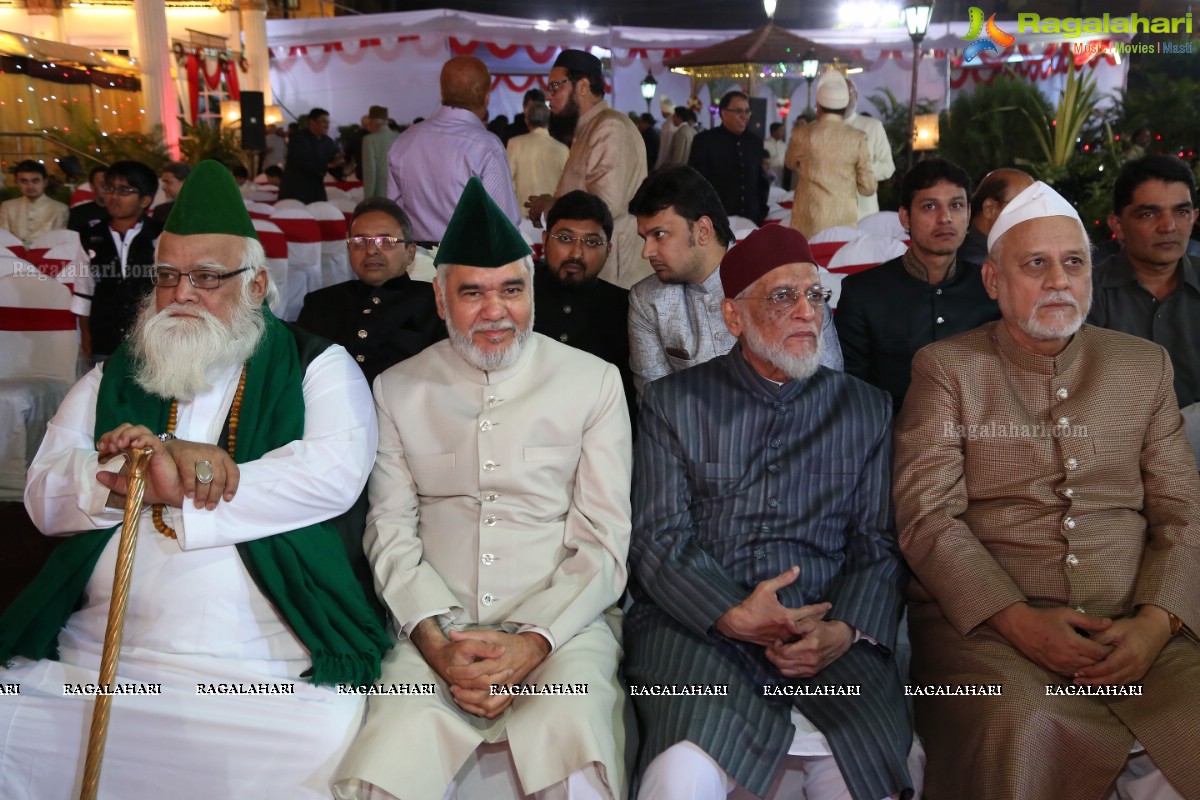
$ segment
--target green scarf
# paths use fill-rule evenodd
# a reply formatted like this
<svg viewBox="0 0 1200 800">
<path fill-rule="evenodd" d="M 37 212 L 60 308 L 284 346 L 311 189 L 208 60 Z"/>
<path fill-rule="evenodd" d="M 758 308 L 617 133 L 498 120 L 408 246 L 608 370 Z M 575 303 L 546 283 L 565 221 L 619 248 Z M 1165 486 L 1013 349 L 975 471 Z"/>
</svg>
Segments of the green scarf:
<svg viewBox="0 0 1200 800">
<path fill-rule="evenodd" d="M 370 684 L 380 676 L 382 654 L 391 646 L 385 630 L 357 582 L 338 533 L 330 523 L 325 522 L 235 545 L 250 576 L 308 650 L 314 663 L 309 676 L 314 684 Z M 100 556 L 117 527 L 69 535 L 54 551 L 43 569 L 0 618 L 0 663 L 8 664 L 14 656 L 58 659 L 58 633 L 76 607 Z M 296 336 L 264 307 L 266 331 L 247 367 L 235 458 L 238 463 L 250 462 L 287 443 L 302 438 L 305 412 L 302 391 L 303 373 Z M 106 363 L 97 398 L 95 439 L 126 421 L 165 431 L 170 402 L 146 393 L 132 380 L 136 364 L 126 343 Z"/>
</svg>

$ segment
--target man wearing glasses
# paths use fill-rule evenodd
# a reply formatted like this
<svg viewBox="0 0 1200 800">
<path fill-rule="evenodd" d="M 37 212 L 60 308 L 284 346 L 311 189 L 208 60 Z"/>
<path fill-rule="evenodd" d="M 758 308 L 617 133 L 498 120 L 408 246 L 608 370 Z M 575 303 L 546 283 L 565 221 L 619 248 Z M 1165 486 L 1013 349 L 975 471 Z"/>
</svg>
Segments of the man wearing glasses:
<svg viewBox="0 0 1200 800">
<path fill-rule="evenodd" d="M 727 215 L 744 217 L 761 226 L 767 212 L 768 182 L 763 165 L 767 155 L 762 137 L 748 130 L 751 113 L 748 94 L 734 90 L 725 94 L 718 103 L 722 125 L 695 135 L 687 163 L 701 173 L 716 189 Z"/>
<path fill-rule="evenodd" d="M 92 220 L 81 234 L 81 243 L 90 260 L 90 274 L 81 276 L 75 283 L 75 300 L 71 309 L 79 318 L 82 351 L 85 358 L 105 359 L 113 353 L 133 326 L 140 302 L 152 289 L 150 276 L 156 242 L 163 226 L 149 217 L 147 211 L 158 189 L 158 178 L 154 170 L 139 161 L 117 161 L 106 169 L 104 182 L 99 188 L 99 198 L 106 212 L 105 216 Z"/>
<path fill-rule="evenodd" d="M 307 294 L 296 324 L 302 328 L 342 345 L 358 363 L 369 383 L 390 366 L 412 356 L 446 336 L 445 327 L 438 315 L 432 285 L 423 281 L 414 281 L 407 273 L 415 254 L 410 219 L 396 203 L 386 198 L 374 197 L 361 202 L 353 212 L 347 242 L 350 264 L 357 278 Z"/>
<path fill-rule="evenodd" d="M 733 248 L 721 265 L 724 321 L 738 342 L 730 353 L 646 386 L 635 453 L 630 569 L 634 604 L 625 627 L 625 672 L 641 725 L 641 796 L 664 800 L 717 800 L 740 788 L 756 796 L 870 800 L 899 796 L 915 786 L 907 763 L 913 736 L 893 653 L 907 572 L 895 540 L 891 500 L 891 408 L 886 393 L 819 364 L 823 303 L 828 299 L 804 236 L 785 226 L 766 226 Z"/>
<path fill-rule="evenodd" d="M 535 262 L 534 293 L 536 311 L 534 328 L 536 332 L 594 355 L 616 366 L 620 372 L 632 419 L 636 411 L 627 335 L 628 291 L 598 277 L 612 247 L 613 220 L 602 198 L 576 189 L 557 199 L 547 215 L 547 230 L 543 234 L 544 256 Z"/>
<path fill-rule="evenodd" d="M 557 198 L 573 190 L 582 190 L 600 197 L 614 217 L 613 246 L 601 274 L 609 282 L 627 288 L 651 273 L 649 265 L 641 256 L 635 220 L 627 211 L 628 204 L 647 174 L 645 145 L 640 133 L 628 116 L 611 108 L 605 100 L 605 82 L 600 60 L 589 53 L 579 50 L 565 50 L 560 53 L 550 73 L 547 94 L 552 115 L 558 119 L 574 121 L 574 134 L 569 157 L 554 194 L 527 198 L 530 219 L 540 227 L 543 215 Z"/>
<path fill-rule="evenodd" d="M 217 161 L 203 161 L 185 183 L 162 235 L 151 274 L 155 289 L 142 304 L 128 342 L 74 386 L 51 422 L 28 476 L 24 502 L 38 530 L 61 540 L 48 564 L 0 619 L 0 680 L 21 685 L 21 696 L 0 704 L 0 798 L 63 798 L 75 794 L 84 770 L 86 733 L 113 586 L 114 565 L 128 486 L 122 458 L 102 465 L 98 459 L 135 447 L 152 447 L 115 688 L 131 695 L 114 698 L 101 782 L 103 797 L 143 797 L 146 786 L 173 787 L 179 797 L 329 797 L 331 772 L 360 725 L 366 700 L 336 685 L 370 683 L 378 677 L 389 638 L 352 571 L 349 552 L 328 520 L 346 511 L 365 485 L 376 451 L 377 427 L 368 386 L 344 349 L 277 320 L 267 308 L 277 297 L 264 254 L 230 172 Z"/>
</svg>

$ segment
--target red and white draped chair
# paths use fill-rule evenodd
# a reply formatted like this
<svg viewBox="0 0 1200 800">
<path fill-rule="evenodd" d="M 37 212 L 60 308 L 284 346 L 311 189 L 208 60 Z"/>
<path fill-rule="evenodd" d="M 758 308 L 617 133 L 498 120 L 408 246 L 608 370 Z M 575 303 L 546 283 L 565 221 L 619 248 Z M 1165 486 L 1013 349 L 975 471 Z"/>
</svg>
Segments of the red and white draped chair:
<svg viewBox="0 0 1200 800">
<path fill-rule="evenodd" d="M 26 470 L 40 443 L 47 424 L 76 377 L 78 345 L 75 317 L 70 311 L 72 294 L 68 285 L 6 249 L 0 250 L 0 329 L 0 453 L 0 501 L 20 501 L 23 491 Z"/>
<path fill-rule="evenodd" d="M 859 233 L 856 228 L 845 226 L 834 226 L 818 232 L 808 239 L 814 259 L 819 266 L 828 267 L 832 258 L 845 243 L 857 237 Z"/>
<path fill-rule="evenodd" d="M 252 224 L 263 247 L 269 272 L 279 294 L 279 299 L 271 309 L 277 316 L 284 317 L 286 313 L 289 283 L 288 243 L 284 234 L 280 227 L 271 221 L 263 219 L 252 219 Z"/>
<path fill-rule="evenodd" d="M 345 197 L 329 198 L 328 202 L 342 212 L 348 226 L 349 226 L 353 213 L 358 204 L 358 202 L 347 196 Z"/>
<path fill-rule="evenodd" d="M 0 228 L 0 249 L 9 251 L 10 254 L 20 259 L 25 259 L 26 255 L 22 240 L 5 228 Z"/>
<path fill-rule="evenodd" d="M 306 209 L 306 204 L 299 200 L 292 198 L 288 198 L 286 199 L 278 200 L 274 201 L 273 208 L 277 210 L 288 209 Z"/>
<path fill-rule="evenodd" d="M 409 266 L 408 273 L 411 279 L 427 282 L 433 282 L 436 276 L 436 268 L 433 262 L 436 249 L 432 251 L 417 245 L 413 261 Z"/>
<path fill-rule="evenodd" d="M 828 264 L 829 271 L 837 273 L 851 274 L 871 268 L 902 255 L 908 248 L 904 240 L 891 237 L 871 234 L 863 234 L 841 247 Z"/>
<path fill-rule="evenodd" d="M 344 214 L 335 206 L 328 202 L 319 201 L 308 204 L 307 209 L 316 218 L 321 234 L 321 287 L 329 286 L 349 280 L 354 277 L 350 267 L 346 243 L 347 231 L 347 223 Z"/>
<path fill-rule="evenodd" d="M 247 205 L 247 210 L 252 220 L 253 219 L 269 220 L 276 210 L 275 206 L 264 203 L 251 201 Z"/>
<path fill-rule="evenodd" d="M 275 203 L 278 199 L 278 187 L 270 184 L 261 184 L 256 186 L 254 191 L 250 194 L 250 199 L 255 202 L 270 203 Z"/>
<path fill-rule="evenodd" d="M 305 295 L 321 286 L 321 233 L 317 221 L 302 204 L 299 208 L 286 208 L 276 210 L 270 221 L 279 227 L 287 240 L 288 276 L 287 294 L 283 299 L 284 319 L 295 320 L 302 306 Z"/>
<path fill-rule="evenodd" d="M 90 183 L 86 182 L 81 184 L 74 190 L 69 199 L 68 205 L 72 208 L 96 200 L 95 190 Z"/>
<path fill-rule="evenodd" d="M 901 239 L 906 238 L 907 234 L 900 222 L 898 213 L 894 211 L 881 211 L 869 215 L 859 220 L 857 227 L 860 233 L 877 235 Z"/>
</svg>

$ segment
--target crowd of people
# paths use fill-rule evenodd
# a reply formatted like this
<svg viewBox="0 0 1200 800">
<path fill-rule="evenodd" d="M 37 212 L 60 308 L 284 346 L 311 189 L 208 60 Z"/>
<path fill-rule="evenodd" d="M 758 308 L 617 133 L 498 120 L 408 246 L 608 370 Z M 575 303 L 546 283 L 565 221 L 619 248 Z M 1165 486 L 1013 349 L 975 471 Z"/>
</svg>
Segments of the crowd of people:
<svg viewBox="0 0 1200 800">
<path fill-rule="evenodd" d="M 29 468 L 24 504 L 39 531 L 62 540 L 33 582 L 1 616 L 0 693 L 0 798 L 53 800 L 79 793 L 93 696 L 115 693 L 100 797 L 413 799 L 810 797 L 814 800 L 1132 800 L 1200 797 L 1194 726 L 1200 705 L 1200 280 L 1195 259 L 1196 179 L 1180 159 L 1152 153 L 1126 162 L 1115 184 L 1109 253 L 1092 246 L 1072 201 L 1019 169 L 996 169 L 975 186 L 967 165 L 925 158 L 899 179 L 904 254 L 844 279 L 837 308 L 808 239 L 877 211 L 876 186 L 895 171 L 882 129 L 854 115 L 854 87 L 836 70 L 818 81 L 816 121 L 763 139 L 748 129 L 750 97 L 733 90 L 720 99 L 720 126 L 696 133 L 691 110 L 663 101 L 661 132 L 610 107 L 599 59 L 565 49 L 503 138 L 486 126 L 491 79 L 482 61 L 456 56 L 441 71 L 442 107 L 404 132 L 390 130 L 387 107 L 373 106 L 357 153 L 369 190 L 349 218 L 346 248 L 354 279 L 309 292 L 295 324 L 276 317 L 278 293 L 234 171 L 214 161 L 154 169 L 126 160 L 91 176 L 99 202 L 70 209 L 41 197 L 45 168 L 17 165 L 21 197 L 0 209 L 7 226 L 23 240 L 52 225 L 77 230 L 92 267 L 74 288 L 83 354 L 96 364 L 68 393 Z M 152 449 L 117 683 L 96 686 L 129 478 L 125 452 Z M 348 157 L 328 135 L 329 113 L 315 108 L 288 143 L 278 195 L 312 202 Z M 786 176 L 796 187 L 790 224 L 765 224 L 768 187 Z M 409 276 L 420 248 L 432 252 L 432 282 Z M 539 258 L 520 229 L 527 218 L 540 232 Z M 150 208 L 161 184 L 172 204 L 159 216 Z M 759 224 L 736 242 L 731 218 Z"/>
</svg>

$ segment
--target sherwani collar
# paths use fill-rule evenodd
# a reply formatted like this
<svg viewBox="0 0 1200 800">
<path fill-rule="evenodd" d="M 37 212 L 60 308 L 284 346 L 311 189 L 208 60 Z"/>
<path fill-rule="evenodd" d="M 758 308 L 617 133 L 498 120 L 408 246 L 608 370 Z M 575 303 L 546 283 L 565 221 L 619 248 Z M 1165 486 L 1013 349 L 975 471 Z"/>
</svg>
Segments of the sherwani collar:
<svg viewBox="0 0 1200 800">
<path fill-rule="evenodd" d="M 1003 319 L 993 323 L 990 335 L 997 348 L 1005 358 L 1020 370 L 1049 375 L 1061 375 L 1073 366 L 1080 356 L 1084 346 L 1081 340 L 1087 335 L 1087 325 L 1074 335 L 1066 347 L 1055 356 L 1047 356 L 1033 353 L 1021 347 L 1013 337 Z"/>
<path fill-rule="evenodd" d="M 478 385 L 489 386 L 498 385 L 515 377 L 530 361 L 539 345 L 540 334 L 531 332 L 530 336 L 526 341 L 516 362 L 512 366 L 505 369 L 488 372 L 475 367 L 468 362 L 450 345 L 448 346 L 450 362 L 454 369 L 464 380 Z"/>
<path fill-rule="evenodd" d="M 729 360 L 735 375 L 753 394 L 757 394 L 768 402 L 774 403 L 792 400 L 808 386 L 813 377 L 801 380 L 789 380 L 781 385 L 763 377 L 752 367 L 743 354 L 740 340 L 725 357 Z M 820 366 L 814 377 L 824 368 Z"/>
</svg>

